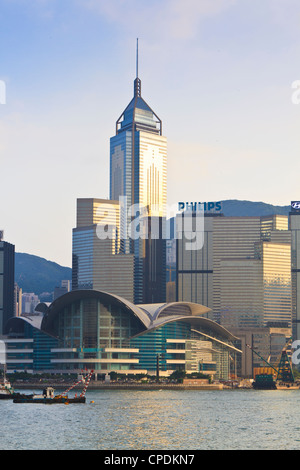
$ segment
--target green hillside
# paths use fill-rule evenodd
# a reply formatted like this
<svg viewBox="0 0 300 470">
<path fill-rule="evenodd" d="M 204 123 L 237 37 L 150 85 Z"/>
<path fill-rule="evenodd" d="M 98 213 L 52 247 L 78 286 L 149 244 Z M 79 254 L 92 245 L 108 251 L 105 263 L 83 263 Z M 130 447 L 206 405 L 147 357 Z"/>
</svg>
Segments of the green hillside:
<svg viewBox="0 0 300 470">
<path fill-rule="evenodd" d="M 261 216 L 277 214 L 278 215 L 288 215 L 290 209 L 290 205 L 286 206 L 277 206 L 261 202 L 255 202 L 239 200 L 226 200 L 222 202 L 222 211 L 225 216 Z"/>
<path fill-rule="evenodd" d="M 62 280 L 71 280 L 71 276 L 72 272 L 71 268 L 63 267 L 56 263 L 37 256 L 24 253 L 15 253 L 15 282 L 22 288 L 23 292 L 32 292 L 38 295 L 45 292 L 53 292 L 55 287 L 60 286 Z"/>
</svg>

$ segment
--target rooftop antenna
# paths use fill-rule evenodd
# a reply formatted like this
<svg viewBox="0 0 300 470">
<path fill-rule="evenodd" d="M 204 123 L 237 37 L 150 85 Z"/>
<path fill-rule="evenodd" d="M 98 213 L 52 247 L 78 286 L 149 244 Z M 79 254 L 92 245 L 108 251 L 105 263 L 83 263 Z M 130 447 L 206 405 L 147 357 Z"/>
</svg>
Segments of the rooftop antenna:
<svg viewBox="0 0 300 470">
<path fill-rule="evenodd" d="M 137 97 L 141 97 L 141 81 L 138 77 L 138 39 L 137 37 L 136 55 L 136 78 L 134 81 L 134 96 Z"/>
<path fill-rule="evenodd" d="M 137 41 L 136 56 L 136 78 L 138 78 L 138 39 L 137 37 Z"/>
</svg>

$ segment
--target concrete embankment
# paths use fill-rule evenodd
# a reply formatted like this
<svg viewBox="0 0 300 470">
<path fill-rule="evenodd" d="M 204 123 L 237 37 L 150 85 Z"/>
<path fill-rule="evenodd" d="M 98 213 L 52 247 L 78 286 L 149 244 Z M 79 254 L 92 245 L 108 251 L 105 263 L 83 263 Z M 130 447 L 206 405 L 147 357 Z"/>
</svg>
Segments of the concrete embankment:
<svg viewBox="0 0 300 470">
<path fill-rule="evenodd" d="M 161 390 L 221 390 L 224 388 L 222 384 L 217 383 L 213 384 L 191 385 L 179 384 L 153 383 L 149 384 L 135 383 L 107 383 L 95 381 L 91 381 L 88 390 Z M 58 390 L 65 390 L 71 386 L 71 384 L 66 384 L 51 382 L 23 383 L 22 384 L 16 383 L 14 385 L 15 391 L 27 389 L 30 390 L 41 390 L 48 386 L 50 386 Z M 73 388 L 73 390 L 79 390 L 83 388 L 81 384 Z"/>
</svg>

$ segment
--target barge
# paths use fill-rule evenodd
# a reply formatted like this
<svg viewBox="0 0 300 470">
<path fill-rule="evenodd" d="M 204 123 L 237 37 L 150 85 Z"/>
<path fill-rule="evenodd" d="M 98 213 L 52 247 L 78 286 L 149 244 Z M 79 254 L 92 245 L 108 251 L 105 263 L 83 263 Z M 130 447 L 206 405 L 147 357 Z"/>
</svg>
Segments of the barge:
<svg viewBox="0 0 300 470">
<path fill-rule="evenodd" d="M 77 382 L 71 386 L 71 387 L 61 394 L 55 395 L 53 387 L 46 387 L 40 395 L 34 394 L 28 394 L 30 395 L 22 394 L 18 394 L 13 398 L 13 403 L 18 403 L 51 404 L 62 404 L 81 403 L 85 403 L 86 399 L 85 394 L 89 384 L 93 371 L 93 369 L 88 375 Z M 67 393 L 81 382 L 85 383 L 84 389 L 79 396 L 69 397 Z"/>
</svg>

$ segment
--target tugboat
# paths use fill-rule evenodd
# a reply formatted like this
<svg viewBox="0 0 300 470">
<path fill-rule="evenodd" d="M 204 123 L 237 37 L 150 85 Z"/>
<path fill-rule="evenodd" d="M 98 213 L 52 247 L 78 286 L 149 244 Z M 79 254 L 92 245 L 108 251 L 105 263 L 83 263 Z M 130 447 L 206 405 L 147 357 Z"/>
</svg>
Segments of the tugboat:
<svg viewBox="0 0 300 470">
<path fill-rule="evenodd" d="M 272 374 L 260 374 L 256 375 L 255 380 L 252 385 L 254 389 L 263 390 L 276 390 L 277 388 L 276 382 L 274 381 L 273 376 Z"/>
<path fill-rule="evenodd" d="M 10 399 L 14 398 L 15 395 L 14 390 L 10 383 L 10 382 L 5 379 L 4 378 L 3 383 L 0 384 L 0 399 Z"/>
<path fill-rule="evenodd" d="M 6 370 L 4 366 L 3 379 L 3 380 L 0 384 L 0 400 L 7 399 L 12 399 L 16 398 L 19 394 L 14 391 L 14 389 L 9 381 L 7 380 L 6 375 Z"/>
<path fill-rule="evenodd" d="M 57 395 L 54 394 L 54 387 L 46 387 L 40 395 L 34 394 L 30 395 L 20 394 L 14 398 L 13 403 L 29 403 L 52 404 L 59 404 L 82 403 L 86 402 L 85 394 L 89 384 L 93 371 L 93 369 L 89 374 L 71 386 L 71 387 L 61 394 Z M 82 392 L 78 398 L 75 394 L 75 397 L 68 397 L 67 393 L 73 388 L 81 382 L 86 383 Z"/>
</svg>

